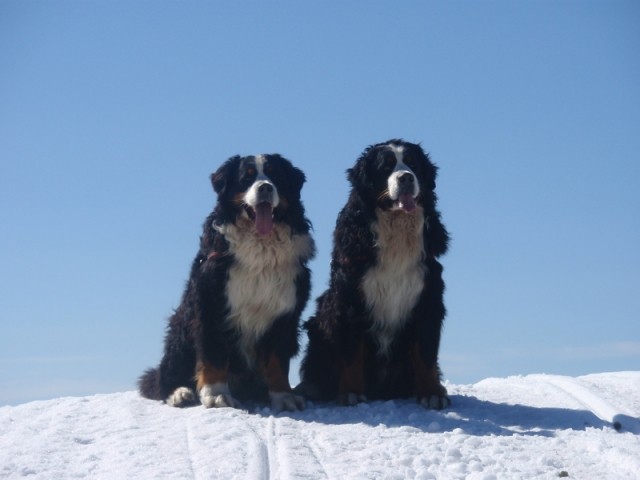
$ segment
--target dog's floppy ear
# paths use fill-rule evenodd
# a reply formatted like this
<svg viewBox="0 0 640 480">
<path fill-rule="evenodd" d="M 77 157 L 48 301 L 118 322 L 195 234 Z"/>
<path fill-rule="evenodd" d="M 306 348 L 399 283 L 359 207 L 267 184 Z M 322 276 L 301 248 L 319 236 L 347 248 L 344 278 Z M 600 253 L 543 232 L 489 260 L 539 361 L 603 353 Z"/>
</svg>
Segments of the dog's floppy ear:
<svg viewBox="0 0 640 480">
<path fill-rule="evenodd" d="M 363 184 L 367 183 L 367 179 L 366 166 L 367 163 L 366 158 L 369 152 L 365 152 L 357 161 L 355 165 L 351 168 L 347 169 L 347 178 L 353 187 Z"/>
<path fill-rule="evenodd" d="M 416 156 L 420 158 L 423 163 L 424 161 L 425 169 L 425 176 L 424 185 L 429 191 L 434 191 L 436 187 L 436 180 L 438 168 L 431 160 L 429 153 L 425 152 L 420 143 L 411 146 Z"/>
<path fill-rule="evenodd" d="M 436 189 L 436 179 L 435 175 L 428 180 L 427 185 L 430 190 L 433 191 Z"/>
<path fill-rule="evenodd" d="M 427 221 L 427 240 L 430 252 L 433 256 L 437 258 L 447 252 L 449 240 L 449 234 L 442 222 L 440 217 L 440 213 L 436 212 L 435 214 L 430 216 Z"/>
<path fill-rule="evenodd" d="M 211 174 L 210 178 L 214 190 L 218 195 L 222 194 L 226 186 L 226 180 L 225 175 L 224 166 L 218 169 L 215 173 Z"/>
<path fill-rule="evenodd" d="M 211 175 L 210 178 L 214 191 L 220 196 L 224 194 L 231 179 L 231 167 L 233 163 L 237 161 L 240 157 L 236 156 L 232 157 L 219 167 L 218 170 Z"/>
<path fill-rule="evenodd" d="M 287 159 L 281 155 L 276 153 L 269 156 L 282 161 L 282 167 L 285 170 L 287 179 L 287 189 L 290 193 L 294 193 L 299 200 L 303 185 L 306 181 L 306 177 L 303 171 L 296 167 Z"/>
<path fill-rule="evenodd" d="M 306 177 L 302 170 L 301 170 L 296 167 L 292 167 L 292 181 L 293 189 L 299 197 L 302 187 L 306 180 Z"/>
<path fill-rule="evenodd" d="M 438 167 L 431 161 L 429 155 L 425 153 L 425 157 L 429 168 L 428 170 L 429 174 L 429 184 L 428 186 L 433 192 L 436 188 L 436 180 L 438 171 Z"/>
<path fill-rule="evenodd" d="M 353 167 L 346 170 L 347 178 L 355 192 L 363 198 L 369 196 L 371 188 L 371 184 L 368 165 L 372 162 L 375 155 L 375 151 L 374 146 L 371 146 L 364 150 L 364 151 L 358 159 Z"/>
</svg>

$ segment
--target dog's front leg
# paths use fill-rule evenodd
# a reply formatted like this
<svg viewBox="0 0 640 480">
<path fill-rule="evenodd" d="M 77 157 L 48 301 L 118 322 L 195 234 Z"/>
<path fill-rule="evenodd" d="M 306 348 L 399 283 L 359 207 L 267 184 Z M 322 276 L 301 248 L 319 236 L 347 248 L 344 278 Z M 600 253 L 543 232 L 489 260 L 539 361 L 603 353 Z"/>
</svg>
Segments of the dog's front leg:
<svg viewBox="0 0 640 480">
<path fill-rule="evenodd" d="M 229 407 L 236 408 L 241 408 L 241 405 L 231 394 L 228 383 L 228 367 L 219 368 L 205 361 L 200 361 L 197 366 L 197 371 L 196 375 L 197 383 L 197 388 L 201 403 L 207 408 Z"/>
<path fill-rule="evenodd" d="M 446 388 L 440 383 L 440 371 L 436 362 L 429 366 L 425 361 L 421 353 L 419 344 L 416 341 L 411 351 L 411 356 L 415 374 L 414 381 L 414 391 L 417 401 L 425 408 L 439 410 L 450 406 L 451 402 L 448 396 Z"/>
<path fill-rule="evenodd" d="M 260 363 L 259 367 L 267 385 L 268 391 L 270 397 L 273 411 L 279 412 L 284 410 L 291 411 L 297 411 L 302 410 L 306 407 L 304 398 L 293 393 L 288 378 L 288 372 L 289 362 L 281 360 L 276 353 L 272 352 L 260 356 Z"/>
<path fill-rule="evenodd" d="M 341 359 L 339 368 L 340 372 L 339 377 L 339 384 L 338 388 L 339 396 L 338 400 L 341 405 L 353 406 L 359 403 L 367 402 L 367 398 L 365 393 L 364 360 L 365 351 L 364 346 L 364 341 L 360 340 L 356 346 L 355 355 L 351 358 L 345 358 Z"/>
</svg>

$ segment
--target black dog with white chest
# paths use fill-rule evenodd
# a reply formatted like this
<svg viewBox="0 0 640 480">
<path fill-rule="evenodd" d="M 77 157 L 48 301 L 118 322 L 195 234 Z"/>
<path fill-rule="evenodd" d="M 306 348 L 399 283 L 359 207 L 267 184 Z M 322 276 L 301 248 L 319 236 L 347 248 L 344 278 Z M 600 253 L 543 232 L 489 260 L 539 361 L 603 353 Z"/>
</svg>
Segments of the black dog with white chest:
<svg viewBox="0 0 640 480">
<path fill-rule="evenodd" d="M 302 381 L 296 391 L 315 400 L 334 400 L 351 405 L 368 399 L 415 398 L 426 408 L 442 409 L 450 403 L 446 390 L 441 384 L 438 357 L 442 326 L 445 315 L 443 269 L 437 258 L 447 251 L 448 235 L 436 206 L 435 182 L 437 169 L 419 145 L 399 140 L 392 140 L 367 148 L 347 174 L 352 187 L 347 203 L 339 214 L 335 230 L 329 287 L 318 299 L 316 314 L 305 323 L 309 341 L 301 369 Z"/>
<path fill-rule="evenodd" d="M 275 410 L 298 410 L 304 408 L 304 399 L 291 391 L 288 376 L 290 359 L 298 352 L 299 318 L 310 294 L 310 272 L 306 265 L 316 251 L 299 193 L 305 180 L 304 173 L 278 154 L 229 158 L 210 178 L 218 198 L 215 207 L 204 223 L 199 251 L 192 264 L 190 276 L 179 307 L 170 318 L 165 341 L 164 354 L 158 367 L 148 370 L 138 381 L 142 396 L 180 407 L 200 402 L 206 407 L 239 407 L 242 401 L 269 401 Z"/>
</svg>

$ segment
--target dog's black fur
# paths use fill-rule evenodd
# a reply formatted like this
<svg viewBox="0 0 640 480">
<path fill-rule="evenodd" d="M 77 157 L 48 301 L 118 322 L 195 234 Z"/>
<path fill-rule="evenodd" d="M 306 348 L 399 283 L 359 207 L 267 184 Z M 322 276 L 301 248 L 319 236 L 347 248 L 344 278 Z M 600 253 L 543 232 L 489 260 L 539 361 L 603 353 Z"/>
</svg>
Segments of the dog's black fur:
<svg viewBox="0 0 640 480">
<path fill-rule="evenodd" d="M 306 263 L 316 252 L 299 193 L 305 180 L 304 173 L 278 154 L 229 158 L 210 178 L 218 199 L 214 209 L 204 222 L 199 251 L 195 257 L 181 303 L 169 320 L 163 356 L 159 366 L 145 372 L 139 380 L 140 393 L 147 398 L 162 400 L 173 406 L 184 406 L 200 402 L 208 407 L 228 406 L 239 407 L 241 401 L 271 401 L 274 408 L 294 410 L 304 407 L 303 400 L 291 392 L 288 377 L 290 359 L 298 352 L 299 318 L 310 294 L 310 273 Z"/>
<path fill-rule="evenodd" d="M 339 214 L 335 230 L 329 287 L 317 300 L 316 314 L 305 323 L 309 341 L 301 369 L 302 381 L 296 391 L 315 400 L 337 400 L 344 404 L 353 404 L 368 399 L 415 398 L 427 408 L 443 408 L 450 403 L 445 389 L 441 383 L 438 356 L 442 325 L 445 315 L 443 269 L 437 258 L 447 251 L 449 237 L 436 206 L 435 182 L 437 169 L 419 145 L 399 140 L 391 140 L 367 148 L 347 174 L 352 187 L 347 203 Z"/>
</svg>

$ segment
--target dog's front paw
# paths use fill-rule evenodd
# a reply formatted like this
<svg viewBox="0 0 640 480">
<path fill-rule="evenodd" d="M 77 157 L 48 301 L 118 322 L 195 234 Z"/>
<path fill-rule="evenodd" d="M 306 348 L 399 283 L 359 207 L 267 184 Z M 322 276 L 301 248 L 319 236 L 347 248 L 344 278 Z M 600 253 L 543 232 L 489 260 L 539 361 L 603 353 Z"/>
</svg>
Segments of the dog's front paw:
<svg viewBox="0 0 640 480">
<path fill-rule="evenodd" d="M 367 403 L 368 399 L 366 395 L 353 393 L 347 393 L 341 394 L 339 399 L 339 403 L 344 406 L 354 406 L 360 403 Z"/>
<path fill-rule="evenodd" d="M 195 393 L 191 388 L 185 387 L 177 387 L 169 396 L 165 401 L 168 405 L 175 407 L 185 407 L 197 404 Z"/>
<path fill-rule="evenodd" d="M 271 399 L 271 407 L 276 413 L 284 410 L 291 411 L 291 412 L 304 410 L 306 406 L 305 400 L 303 397 L 290 392 L 268 392 Z"/>
<path fill-rule="evenodd" d="M 447 394 L 445 389 L 444 393 L 428 395 L 423 397 L 418 398 L 418 403 L 427 409 L 436 410 L 440 410 L 448 407 L 451 405 L 451 401 Z"/>
<path fill-rule="evenodd" d="M 200 402 L 207 408 L 219 408 L 224 407 L 241 408 L 241 404 L 231 394 L 227 383 L 216 383 L 212 385 L 204 385 L 200 391 Z"/>
</svg>

